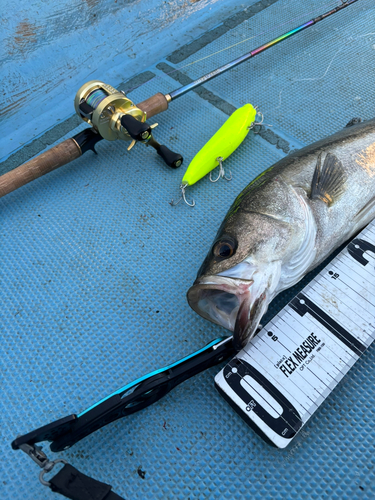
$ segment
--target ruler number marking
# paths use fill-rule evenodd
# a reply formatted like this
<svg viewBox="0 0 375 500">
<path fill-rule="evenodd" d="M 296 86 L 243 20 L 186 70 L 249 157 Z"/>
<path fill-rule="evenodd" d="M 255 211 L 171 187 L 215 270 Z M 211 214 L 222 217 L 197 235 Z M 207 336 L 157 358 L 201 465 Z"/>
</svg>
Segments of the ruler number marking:
<svg viewBox="0 0 375 500">
<path fill-rule="evenodd" d="M 247 416 L 248 420 L 260 430 L 279 447 L 284 447 L 295 435 L 351 368 L 375 338 L 375 220 L 353 240 L 288 304 L 262 330 L 220 373 L 226 375 L 216 383 Z"/>
</svg>

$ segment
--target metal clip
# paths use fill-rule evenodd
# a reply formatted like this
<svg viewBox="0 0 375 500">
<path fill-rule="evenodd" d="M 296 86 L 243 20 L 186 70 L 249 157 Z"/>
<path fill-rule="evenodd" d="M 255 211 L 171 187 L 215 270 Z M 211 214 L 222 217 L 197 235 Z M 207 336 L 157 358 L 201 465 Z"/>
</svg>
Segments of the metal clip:
<svg viewBox="0 0 375 500">
<path fill-rule="evenodd" d="M 31 445 L 27 443 L 20 445 L 19 448 L 20 449 L 30 457 L 39 467 L 44 468 L 45 464 L 50 461 L 49 460 L 45 453 L 42 451 L 42 447 L 40 447 L 36 445 Z"/>
<path fill-rule="evenodd" d="M 29 456 L 38 466 L 42 468 L 39 475 L 39 479 L 42 485 L 49 486 L 52 484 L 44 480 L 44 475 L 52 470 L 57 463 L 62 463 L 67 464 L 68 462 L 62 459 L 57 459 L 51 462 L 46 455 L 42 450 L 42 447 L 35 445 L 31 445 L 26 443 L 19 446 L 19 448 Z"/>
</svg>

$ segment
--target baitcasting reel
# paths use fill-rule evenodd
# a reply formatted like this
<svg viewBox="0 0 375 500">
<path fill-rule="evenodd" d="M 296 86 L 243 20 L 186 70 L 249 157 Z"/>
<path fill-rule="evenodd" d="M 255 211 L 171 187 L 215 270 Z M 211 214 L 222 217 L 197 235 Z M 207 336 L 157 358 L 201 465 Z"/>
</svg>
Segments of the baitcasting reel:
<svg viewBox="0 0 375 500">
<path fill-rule="evenodd" d="M 81 87 L 76 94 L 74 103 L 77 114 L 85 121 L 91 125 L 99 133 L 102 138 L 111 141 L 119 139 L 121 140 L 132 141 L 128 148 L 128 152 L 137 142 L 141 142 L 147 145 L 152 146 L 163 159 L 167 165 L 173 168 L 177 168 L 182 165 L 183 160 L 182 156 L 169 150 L 166 146 L 159 144 L 152 135 L 152 130 L 157 124 L 149 125 L 146 121 L 147 113 L 135 105 L 131 100 L 127 98 L 124 92 L 117 90 L 111 86 L 100 81 L 93 80 L 88 82 Z"/>
</svg>

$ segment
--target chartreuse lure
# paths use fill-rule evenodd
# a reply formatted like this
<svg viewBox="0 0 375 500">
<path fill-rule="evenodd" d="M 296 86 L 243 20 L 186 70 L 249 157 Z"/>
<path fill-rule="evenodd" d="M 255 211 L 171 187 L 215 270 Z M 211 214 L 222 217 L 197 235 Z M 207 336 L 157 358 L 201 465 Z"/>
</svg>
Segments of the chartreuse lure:
<svg viewBox="0 0 375 500">
<path fill-rule="evenodd" d="M 186 198 L 185 193 L 186 188 L 194 184 L 209 173 L 211 182 L 216 182 L 220 178 L 231 179 L 231 176 L 226 178 L 222 162 L 227 158 L 235 151 L 245 138 L 255 121 L 257 110 L 250 104 L 246 104 L 234 112 L 225 122 L 221 127 L 195 156 L 189 165 L 182 180 L 180 187 L 183 194 L 175 204 L 172 199 L 171 205 L 177 205 L 183 199 L 190 206 L 194 206 L 196 202 L 189 203 Z M 213 180 L 210 173 L 218 166 L 220 167 L 219 175 Z"/>
</svg>

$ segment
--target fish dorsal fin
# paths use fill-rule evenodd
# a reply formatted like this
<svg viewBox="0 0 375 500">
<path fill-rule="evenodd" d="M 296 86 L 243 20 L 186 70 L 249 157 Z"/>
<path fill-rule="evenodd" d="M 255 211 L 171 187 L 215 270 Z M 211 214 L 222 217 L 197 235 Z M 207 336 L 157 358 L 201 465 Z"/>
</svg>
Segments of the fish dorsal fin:
<svg viewBox="0 0 375 500">
<path fill-rule="evenodd" d="M 335 155 L 328 153 L 325 158 L 323 166 L 321 168 L 321 158 L 322 154 L 319 155 L 313 178 L 310 199 L 319 199 L 326 203 L 330 207 L 343 194 L 346 179 L 346 176 L 341 162 Z"/>
</svg>

